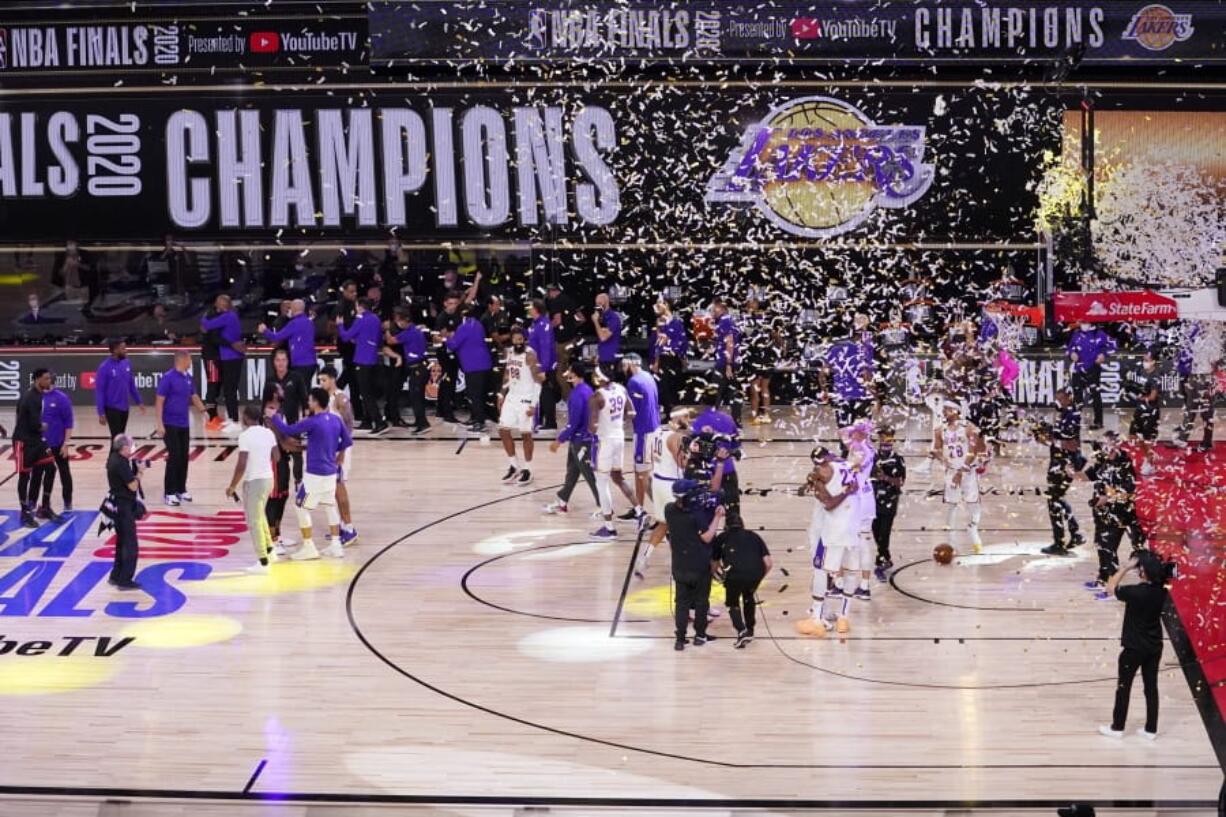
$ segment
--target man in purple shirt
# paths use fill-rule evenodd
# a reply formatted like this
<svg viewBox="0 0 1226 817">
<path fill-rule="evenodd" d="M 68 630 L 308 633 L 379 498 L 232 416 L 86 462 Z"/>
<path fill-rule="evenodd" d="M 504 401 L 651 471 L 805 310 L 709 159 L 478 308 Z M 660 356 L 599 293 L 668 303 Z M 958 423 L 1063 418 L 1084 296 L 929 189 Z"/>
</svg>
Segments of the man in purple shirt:
<svg viewBox="0 0 1226 817">
<path fill-rule="evenodd" d="M 606 293 L 599 293 L 595 300 L 595 310 L 592 317 L 593 326 L 597 340 L 597 359 L 602 369 L 610 379 L 621 380 L 623 375 L 618 364 L 620 355 L 620 346 L 622 330 L 622 317 L 611 305 L 610 296 Z"/>
<path fill-rule="evenodd" d="M 574 359 L 563 374 L 571 388 L 567 406 L 567 425 L 550 444 L 550 452 L 556 452 L 562 443 L 568 444 L 566 477 L 555 501 L 545 506 L 544 512 L 548 514 L 566 514 L 569 510 L 569 501 L 581 475 L 590 488 L 594 501 L 598 506 L 599 500 L 590 454 L 594 437 L 588 428 L 589 416 L 589 402 L 594 394 L 590 382 L 591 374 L 586 364 Z"/>
<path fill-rule="evenodd" d="M 329 542 L 322 555 L 343 559 L 344 552 L 340 537 L 340 515 L 336 497 L 337 480 L 346 452 L 352 445 L 352 438 L 343 420 L 338 416 L 328 411 L 330 396 L 324 388 L 312 388 L 308 398 L 308 416 L 296 423 L 287 426 L 283 415 L 275 414 L 270 418 L 271 426 L 280 434 L 290 437 L 301 435 L 306 436 L 306 460 L 304 477 L 298 488 L 295 507 L 303 539 L 302 546 L 289 557 L 294 560 L 307 560 L 318 559 L 320 555 L 312 538 L 313 530 L 311 511 L 323 505 L 329 528 Z"/>
<path fill-rule="evenodd" d="M 484 329 L 479 319 L 479 310 L 464 317 L 457 329 L 445 340 L 446 347 L 456 355 L 460 371 L 464 373 L 466 385 L 465 389 L 471 409 L 471 431 L 485 431 L 489 383 L 493 363 L 485 338 Z"/>
<path fill-rule="evenodd" d="M 1077 404 L 1083 406 L 1088 392 L 1093 406 L 1093 422 L 1089 429 L 1098 431 L 1103 425 L 1103 408 L 1101 392 L 1101 379 L 1102 367 L 1108 355 L 1116 351 L 1116 342 L 1106 332 L 1089 322 L 1082 322 L 1079 328 L 1072 333 L 1066 351 L 1072 363 L 1071 387 Z"/>
<path fill-rule="evenodd" d="M 684 323 L 673 313 L 670 305 L 663 300 L 655 304 L 656 327 L 649 337 L 648 361 L 652 372 L 659 378 L 659 393 L 662 417 L 669 417 L 679 401 L 688 347 L 688 339 Z"/>
<path fill-rule="evenodd" d="M 190 433 L 190 410 L 193 406 L 202 414 L 207 414 L 207 409 L 196 391 L 191 373 L 191 355 L 185 349 L 175 352 L 173 367 L 162 375 L 157 387 L 155 403 L 155 417 L 158 436 L 163 438 L 167 451 L 167 461 L 164 479 L 164 500 L 166 505 L 176 506 L 193 500 L 186 488 Z"/>
<path fill-rule="evenodd" d="M 258 330 L 272 343 L 288 342 L 291 368 L 300 375 L 308 386 L 313 383 L 317 364 L 315 345 L 315 329 L 314 322 L 306 311 L 305 301 L 296 298 L 290 305 L 290 318 L 281 329 L 273 331 L 266 324 L 260 324 Z"/>
<path fill-rule="evenodd" d="M 718 299 L 713 302 L 711 311 L 715 324 L 714 330 L 715 338 L 714 358 L 720 404 L 728 406 L 732 417 L 738 427 L 740 426 L 743 399 L 742 390 L 737 380 L 739 364 L 739 346 L 741 334 L 728 310 L 726 303 Z"/>
<path fill-rule="evenodd" d="M 202 318 L 200 324 L 202 330 L 206 332 L 215 330 L 219 339 L 221 378 L 221 395 L 226 407 L 227 421 L 223 428 L 226 433 L 237 434 L 241 429 L 238 419 L 238 393 L 245 355 L 239 316 L 234 309 L 230 296 L 226 294 L 219 294 L 214 301 L 216 316 Z"/>
<path fill-rule="evenodd" d="M 636 354 L 628 354 L 622 359 L 626 377 L 626 390 L 634 410 L 633 422 L 634 436 L 633 458 L 635 479 L 635 507 L 619 517 L 624 520 L 635 519 L 645 522 L 644 503 L 652 475 L 654 442 L 660 427 L 660 416 L 657 385 L 654 377 L 642 368 L 641 358 Z"/>
<path fill-rule="evenodd" d="M 540 369 L 545 375 L 538 410 L 539 430 L 557 429 L 556 406 L 558 397 L 557 370 L 557 352 L 553 327 L 545 301 L 541 299 L 534 299 L 529 306 L 529 315 L 531 323 L 528 329 L 527 342 L 536 355 Z"/>
<path fill-rule="evenodd" d="M 361 394 L 360 406 L 364 415 L 359 431 L 369 431 L 373 435 L 379 435 L 387 431 L 389 427 L 379 408 L 375 383 L 383 337 L 383 330 L 379 319 L 373 310 L 373 302 L 368 298 L 360 298 L 357 303 L 355 314 L 349 325 L 338 324 L 338 332 L 340 339 L 352 345 L 356 384 Z"/>
<path fill-rule="evenodd" d="M 110 357 L 101 363 L 95 375 L 95 397 L 99 424 L 107 426 L 112 440 L 117 434 L 125 433 L 129 416 L 129 406 L 134 403 L 143 415 L 145 410 L 132 373 L 130 363 L 127 359 L 126 343 L 121 339 L 113 339 L 108 342 Z"/>
<path fill-rule="evenodd" d="M 74 415 L 71 399 L 62 391 L 54 388 L 43 394 L 43 439 L 53 454 L 55 465 L 61 479 L 64 512 L 72 511 L 73 483 L 68 460 L 68 446 L 74 425 Z M 38 518 L 55 521 L 61 518 L 51 510 L 50 500 L 55 478 L 55 471 L 50 471 L 45 475 L 42 487 L 42 502 L 36 514 Z"/>
<path fill-rule="evenodd" d="M 430 430 L 425 410 L 426 355 L 427 343 L 425 332 L 413 322 L 413 309 L 406 305 L 397 305 L 394 310 L 394 318 L 388 327 L 384 338 L 392 364 L 386 410 L 389 423 L 394 426 L 398 424 L 403 425 L 400 409 L 403 389 L 407 378 L 409 390 L 409 402 L 414 414 L 413 433 L 418 434 Z"/>
<path fill-rule="evenodd" d="M 868 416 L 871 406 L 868 384 L 872 375 L 871 347 L 856 337 L 853 329 L 853 335 L 836 341 L 825 354 L 825 365 L 828 388 L 833 391 L 832 399 L 835 407 L 836 425 L 840 430 L 850 427 L 858 420 Z"/>
</svg>

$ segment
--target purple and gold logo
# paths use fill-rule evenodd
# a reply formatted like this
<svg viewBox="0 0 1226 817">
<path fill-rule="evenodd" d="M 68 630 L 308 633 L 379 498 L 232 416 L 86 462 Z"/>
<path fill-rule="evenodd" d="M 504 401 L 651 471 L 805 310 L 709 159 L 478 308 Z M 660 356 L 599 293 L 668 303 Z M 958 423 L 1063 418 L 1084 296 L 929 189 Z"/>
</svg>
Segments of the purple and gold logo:
<svg viewBox="0 0 1226 817">
<path fill-rule="evenodd" d="M 1133 40 L 1146 49 L 1152 51 L 1164 51 L 1174 43 L 1188 40 L 1194 33 L 1191 14 L 1177 14 L 1165 5 L 1151 4 L 1144 7 L 1134 14 L 1122 36 L 1123 40 Z"/>
<path fill-rule="evenodd" d="M 933 180 L 933 165 L 923 163 L 925 127 L 878 125 L 851 104 L 827 97 L 807 97 L 786 102 L 770 111 L 761 121 L 745 130 L 741 143 L 707 185 L 706 202 L 752 203 L 772 222 L 791 234 L 814 238 L 828 238 L 848 232 L 866 220 L 876 208 L 903 209 L 924 195 Z"/>
</svg>

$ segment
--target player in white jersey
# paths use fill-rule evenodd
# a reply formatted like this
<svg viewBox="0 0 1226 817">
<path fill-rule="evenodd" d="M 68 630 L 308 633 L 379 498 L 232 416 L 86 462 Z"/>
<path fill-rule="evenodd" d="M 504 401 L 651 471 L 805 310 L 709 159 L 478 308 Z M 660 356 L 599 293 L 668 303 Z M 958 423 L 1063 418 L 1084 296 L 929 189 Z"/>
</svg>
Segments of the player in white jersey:
<svg viewBox="0 0 1226 817">
<path fill-rule="evenodd" d="M 869 578 L 875 564 L 876 549 L 872 531 L 873 522 L 876 517 L 876 501 L 871 478 L 876 458 L 876 449 L 871 445 L 872 423 L 868 420 L 860 420 L 848 429 L 845 435 L 845 441 L 849 451 L 847 463 L 855 472 L 858 488 L 856 496 L 860 569 L 858 576 L 854 573 L 849 577 L 855 588 L 845 583 L 842 589 L 845 594 L 860 600 L 867 601 L 871 599 L 871 594 Z"/>
<path fill-rule="evenodd" d="M 350 505 L 347 489 L 347 484 L 351 475 L 356 446 L 351 446 L 346 452 L 338 474 L 335 492 L 337 507 L 341 520 L 339 536 L 342 547 L 349 547 L 357 542 L 358 534 L 352 523 Z M 351 403 L 347 395 L 339 389 L 336 367 L 329 365 L 323 367 L 318 375 L 320 386 L 328 392 L 329 396 L 328 412 L 339 417 L 352 434 L 354 426 L 354 417 Z"/>
<path fill-rule="evenodd" d="M 812 492 L 823 509 L 821 514 L 814 513 L 814 521 L 820 521 L 821 528 L 816 541 L 812 541 L 814 571 L 811 588 L 813 602 L 809 618 L 797 622 L 796 630 L 803 635 L 824 636 L 832 627 L 845 634 L 850 629 L 848 613 L 849 597 L 838 588 L 838 579 L 842 578 L 849 587 L 860 569 L 858 488 L 855 471 L 822 447 L 812 454 L 815 466 L 802 492 Z M 827 597 L 835 604 L 827 605 Z"/>
<path fill-rule="evenodd" d="M 934 457 L 945 466 L 944 500 L 948 507 L 947 528 L 953 530 L 958 505 L 965 505 L 970 519 L 967 526 L 974 553 L 982 552 L 982 541 L 979 530 L 981 511 L 978 477 L 980 468 L 986 460 L 986 448 L 978 431 L 972 424 L 962 421 L 962 409 L 957 403 L 947 402 L 943 409 L 945 422 L 934 439 Z"/>
<path fill-rule="evenodd" d="M 634 408 L 624 387 L 610 379 L 608 375 L 598 368 L 595 375 L 598 386 L 589 402 L 589 431 L 593 433 L 595 441 L 591 455 L 600 506 L 600 513 L 605 523 L 592 534 L 597 539 L 612 539 L 616 537 L 613 516 L 612 484 L 616 484 L 626 498 L 634 505 L 634 495 L 624 480 L 622 473 L 624 462 L 624 423 L 635 416 Z"/>
<path fill-rule="evenodd" d="M 530 484 L 533 478 L 531 470 L 534 448 L 533 432 L 535 427 L 541 389 L 545 376 L 540 368 L 535 351 L 526 345 L 526 332 L 522 326 L 516 325 L 510 331 L 510 345 L 505 359 L 503 381 L 499 398 L 499 434 L 509 461 L 508 468 L 502 480 L 504 484 L 521 486 Z M 523 445 L 524 461 L 522 470 L 517 459 L 513 434 L 516 430 L 521 433 Z"/>
<path fill-rule="evenodd" d="M 667 533 L 663 508 L 675 500 L 672 483 L 683 478 L 687 455 L 684 439 L 693 415 L 688 409 L 677 409 L 671 415 L 667 426 L 658 430 L 652 437 L 652 445 L 650 453 L 652 465 L 650 499 L 651 516 L 654 523 L 648 544 L 641 553 L 635 568 L 635 576 L 643 580 L 648 561 L 653 551 L 663 540 Z"/>
</svg>

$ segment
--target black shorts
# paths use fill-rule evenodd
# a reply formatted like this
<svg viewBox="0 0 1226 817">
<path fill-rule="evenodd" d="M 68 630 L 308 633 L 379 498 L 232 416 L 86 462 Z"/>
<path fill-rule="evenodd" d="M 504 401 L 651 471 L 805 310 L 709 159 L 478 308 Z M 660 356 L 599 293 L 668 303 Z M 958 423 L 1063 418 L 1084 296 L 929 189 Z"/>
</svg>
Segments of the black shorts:
<svg viewBox="0 0 1226 817">
<path fill-rule="evenodd" d="M 1157 412 L 1147 412 L 1137 411 L 1134 415 L 1129 427 L 1129 434 L 1151 442 L 1157 439 L 1159 428 L 1159 416 Z"/>
<path fill-rule="evenodd" d="M 847 428 L 852 425 L 858 420 L 869 416 L 871 409 L 871 402 L 865 398 L 857 400 L 838 400 L 835 404 L 836 424 L 839 429 Z"/>
<path fill-rule="evenodd" d="M 41 440 L 33 442 L 14 441 L 14 458 L 18 473 L 28 473 L 36 467 L 49 464 L 54 462 L 54 455 L 49 447 Z"/>
</svg>

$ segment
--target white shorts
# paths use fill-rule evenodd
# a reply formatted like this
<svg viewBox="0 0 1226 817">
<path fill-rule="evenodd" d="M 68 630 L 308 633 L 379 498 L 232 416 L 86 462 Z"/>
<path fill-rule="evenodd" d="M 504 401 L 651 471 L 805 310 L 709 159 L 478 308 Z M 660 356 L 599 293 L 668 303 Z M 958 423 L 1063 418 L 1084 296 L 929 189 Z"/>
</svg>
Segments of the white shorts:
<svg viewBox="0 0 1226 817">
<path fill-rule="evenodd" d="M 653 468 L 654 448 L 656 439 L 661 431 L 657 430 L 644 435 L 634 434 L 634 472 L 639 473 L 650 473 Z"/>
<path fill-rule="evenodd" d="M 338 478 L 338 482 L 343 483 L 348 483 L 352 470 L 352 466 L 355 450 L 355 446 L 351 446 L 344 451 L 344 461 L 340 468 L 340 472 Z"/>
<path fill-rule="evenodd" d="M 978 480 L 978 475 L 975 470 L 963 471 L 960 485 L 954 485 L 955 471 L 947 469 L 945 475 L 944 502 L 950 504 L 956 504 L 961 501 L 968 503 L 977 503 L 980 499 Z"/>
<path fill-rule="evenodd" d="M 859 569 L 862 571 L 870 571 L 874 569 L 876 564 L 876 544 L 870 529 L 868 532 L 861 531 L 858 552 L 859 550 Z"/>
<path fill-rule="evenodd" d="M 595 472 L 608 473 L 612 471 L 622 471 L 624 464 L 624 439 L 620 437 L 612 438 L 598 438 L 593 445 L 592 462 Z"/>
<path fill-rule="evenodd" d="M 846 569 L 860 570 L 860 539 L 857 530 L 858 520 L 851 519 L 844 525 L 825 524 L 815 550 L 814 564 L 830 572 Z"/>
<path fill-rule="evenodd" d="M 535 428 L 538 399 L 532 395 L 518 394 L 512 391 L 504 398 L 499 417 L 499 427 L 513 431 L 524 433 L 532 433 Z"/>
<path fill-rule="evenodd" d="M 307 473 L 303 477 L 303 486 L 305 490 L 305 497 L 300 506 L 307 510 L 312 510 L 322 505 L 336 505 L 336 498 L 335 494 L 337 482 L 337 475 L 324 476 Z"/>
<path fill-rule="evenodd" d="M 669 504 L 675 501 L 675 496 L 673 490 L 673 480 L 659 478 L 653 476 L 651 484 L 651 499 L 656 519 L 662 520 L 664 516 L 664 508 Z"/>
</svg>

